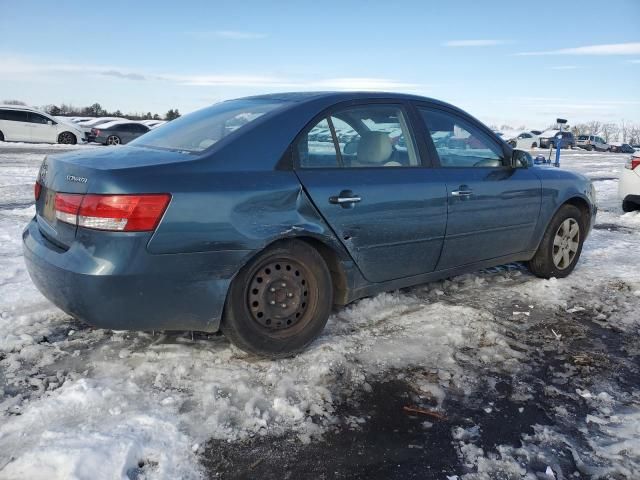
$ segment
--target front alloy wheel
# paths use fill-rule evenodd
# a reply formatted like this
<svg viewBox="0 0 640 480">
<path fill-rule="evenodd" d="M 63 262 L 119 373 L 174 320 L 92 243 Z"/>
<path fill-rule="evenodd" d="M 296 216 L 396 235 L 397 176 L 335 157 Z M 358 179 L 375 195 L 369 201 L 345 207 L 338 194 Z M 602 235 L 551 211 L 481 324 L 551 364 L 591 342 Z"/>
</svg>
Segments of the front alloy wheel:
<svg viewBox="0 0 640 480">
<path fill-rule="evenodd" d="M 558 269 L 563 270 L 570 266 L 578 251 L 580 243 L 580 230 L 578 222 L 572 218 L 566 218 L 561 224 L 556 233 L 553 244 L 553 260 L 554 264 Z"/>
<path fill-rule="evenodd" d="M 69 132 L 64 132 L 59 135 L 58 139 L 58 143 L 63 144 L 74 144 L 76 143 L 76 139 L 75 135 Z"/>
<path fill-rule="evenodd" d="M 574 205 L 565 204 L 557 212 L 550 222 L 534 256 L 527 264 L 530 271 L 535 275 L 542 278 L 549 278 L 553 277 L 562 278 L 568 276 L 574 269 L 580 256 L 584 239 L 584 233 L 588 225 L 588 218 L 584 218 L 582 211 Z"/>
</svg>

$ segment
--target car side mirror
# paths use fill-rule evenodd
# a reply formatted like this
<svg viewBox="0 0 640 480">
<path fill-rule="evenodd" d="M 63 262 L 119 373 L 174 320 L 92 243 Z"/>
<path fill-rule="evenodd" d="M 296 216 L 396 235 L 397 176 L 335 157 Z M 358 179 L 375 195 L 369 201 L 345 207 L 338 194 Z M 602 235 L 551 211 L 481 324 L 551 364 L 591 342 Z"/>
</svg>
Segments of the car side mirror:
<svg viewBox="0 0 640 480">
<path fill-rule="evenodd" d="M 49 120 L 48 119 L 47 124 L 51 126 L 52 124 L 53 126 L 53 121 Z"/>
<path fill-rule="evenodd" d="M 532 156 L 528 152 L 518 149 L 514 149 L 512 153 L 511 160 L 511 164 L 512 168 L 528 168 L 532 167 L 534 163 Z"/>
</svg>

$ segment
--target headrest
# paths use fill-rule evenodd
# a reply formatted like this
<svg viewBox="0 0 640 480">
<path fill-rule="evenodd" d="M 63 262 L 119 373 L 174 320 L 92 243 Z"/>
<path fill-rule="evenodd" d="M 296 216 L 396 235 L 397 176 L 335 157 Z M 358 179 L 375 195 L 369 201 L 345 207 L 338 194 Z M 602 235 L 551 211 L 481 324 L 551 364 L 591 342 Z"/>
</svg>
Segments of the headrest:
<svg viewBox="0 0 640 480">
<path fill-rule="evenodd" d="M 392 148 L 391 141 L 387 133 L 381 132 L 368 132 L 362 135 L 358 143 L 357 160 L 360 163 L 375 164 L 383 164 L 388 161 L 392 153 Z"/>
</svg>

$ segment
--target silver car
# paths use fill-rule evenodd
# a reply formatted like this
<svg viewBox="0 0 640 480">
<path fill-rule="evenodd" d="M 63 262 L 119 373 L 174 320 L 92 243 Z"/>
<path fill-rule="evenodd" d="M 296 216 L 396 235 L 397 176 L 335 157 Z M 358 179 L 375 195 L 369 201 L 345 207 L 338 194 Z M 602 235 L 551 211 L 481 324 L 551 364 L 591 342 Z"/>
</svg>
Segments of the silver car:
<svg viewBox="0 0 640 480">
<path fill-rule="evenodd" d="M 91 134 L 88 140 L 108 145 L 114 145 L 125 144 L 146 133 L 150 130 L 149 127 L 136 122 L 129 122 L 117 121 L 104 124 L 91 129 Z"/>
<path fill-rule="evenodd" d="M 578 135 L 576 142 L 576 146 L 590 151 L 594 150 L 603 152 L 610 150 L 610 145 L 601 137 L 593 135 Z"/>
</svg>

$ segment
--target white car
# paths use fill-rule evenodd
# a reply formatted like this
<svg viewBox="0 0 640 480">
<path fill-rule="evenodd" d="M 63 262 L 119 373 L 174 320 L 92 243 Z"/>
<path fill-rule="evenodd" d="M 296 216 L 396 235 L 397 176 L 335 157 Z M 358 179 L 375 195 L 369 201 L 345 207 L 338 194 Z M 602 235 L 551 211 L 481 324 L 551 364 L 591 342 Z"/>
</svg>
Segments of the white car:
<svg viewBox="0 0 640 480">
<path fill-rule="evenodd" d="M 619 196 L 622 201 L 622 207 L 623 211 L 628 212 L 635 210 L 640 210 L 640 152 L 636 152 L 631 156 L 620 176 L 619 183 Z"/>
<path fill-rule="evenodd" d="M 13 141 L 17 142 L 74 144 L 86 141 L 84 129 L 70 122 L 66 122 L 33 108 L 13 105 L 0 105 L 0 141 Z"/>
<path fill-rule="evenodd" d="M 508 144 L 514 148 L 521 149 L 528 149 L 537 148 L 539 145 L 539 139 L 538 135 L 536 135 L 529 131 L 521 131 L 523 132 L 518 132 L 509 138 L 505 138 Z"/>
</svg>

